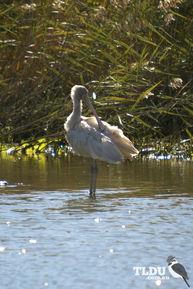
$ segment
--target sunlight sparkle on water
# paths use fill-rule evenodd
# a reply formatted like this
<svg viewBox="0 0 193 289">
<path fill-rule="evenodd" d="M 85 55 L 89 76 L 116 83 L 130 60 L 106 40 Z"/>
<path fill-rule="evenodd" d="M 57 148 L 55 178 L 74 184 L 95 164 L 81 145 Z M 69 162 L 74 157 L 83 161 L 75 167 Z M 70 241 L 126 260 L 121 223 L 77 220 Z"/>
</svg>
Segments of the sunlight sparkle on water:
<svg viewBox="0 0 193 289">
<path fill-rule="evenodd" d="M 99 218 L 96 218 L 93 220 L 97 223 L 98 223 L 103 219 Z"/>
<path fill-rule="evenodd" d="M 31 244 L 36 244 L 37 242 L 38 241 L 34 239 L 30 239 L 29 242 Z"/>
<path fill-rule="evenodd" d="M 26 254 L 27 250 L 24 248 L 23 247 L 19 253 L 18 252 L 19 255 L 24 254 Z"/>
<path fill-rule="evenodd" d="M 155 284 L 158 286 L 160 286 L 162 283 L 163 282 L 159 279 L 155 281 Z"/>
<path fill-rule="evenodd" d="M 0 247 L 0 252 L 4 252 L 6 248 L 4 247 Z"/>
</svg>

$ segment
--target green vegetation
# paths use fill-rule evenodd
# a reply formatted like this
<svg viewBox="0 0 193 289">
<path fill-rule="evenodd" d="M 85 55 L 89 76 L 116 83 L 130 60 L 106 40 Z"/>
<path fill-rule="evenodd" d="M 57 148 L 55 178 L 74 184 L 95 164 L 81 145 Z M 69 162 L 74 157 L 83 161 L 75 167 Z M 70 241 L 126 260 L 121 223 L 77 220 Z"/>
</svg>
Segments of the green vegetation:
<svg viewBox="0 0 193 289">
<path fill-rule="evenodd" d="M 120 0 L 86 1 L 60 0 L 30 1 L 18 0 L 16 1 L 4 1 L 0 5 L 1 26 L 0 30 L 1 62 L 0 83 L 1 87 L 0 94 L 0 143 L 27 143 L 31 146 L 37 144 L 39 140 L 43 139 L 42 143 L 56 142 L 56 144 L 65 142 L 63 124 L 71 109 L 71 104 L 69 95 L 71 87 L 75 84 L 86 85 L 90 92 L 95 92 L 97 97 L 94 104 L 99 115 L 105 120 L 115 125 L 121 125 L 126 135 L 135 141 L 137 148 L 159 140 L 165 143 L 179 142 L 183 139 L 188 139 L 186 143 L 188 154 L 192 155 L 193 125 L 193 7 L 190 0 Z"/>
</svg>

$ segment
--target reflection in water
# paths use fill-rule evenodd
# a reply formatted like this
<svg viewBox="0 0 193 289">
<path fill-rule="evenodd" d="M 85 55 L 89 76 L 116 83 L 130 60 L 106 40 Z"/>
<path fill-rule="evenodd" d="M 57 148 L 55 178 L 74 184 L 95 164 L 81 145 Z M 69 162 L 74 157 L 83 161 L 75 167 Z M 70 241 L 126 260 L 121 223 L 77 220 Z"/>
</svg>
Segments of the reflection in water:
<svg viewBox="0 0 193 289">
<path fill-rule="evenodd" d="M 147 280 L 146 276 L 136 276 L 132 267 L 167 266 L 166 260 L 169 255 L 174 255 L 186 268 L 190 277 L 190 284 L 193 284 L 191 267 L 193 246 L 192 240 L 193 236 L 192 216 L 193 212 L 193 163 L 184 161 L 140 161 L 126 162 L 120 165 L 107 165 L 101 162 L 99 172 L 97 197 L 95 201 L 88 198 L 89 171 L 90 167 L 89 160 L 77 157 L 53 159 L 47 159 L 41 155 L 41 160 L 24 158 L 19 159 L 13 156 L 5 159 L 3 155 L 0 161 L 0 179 L 8 181 L 9 185 L 5 187 L 0 187 L 0 241 L 1 289 L 24 288 L 62 288 L 107 289 L 118 288 L 122 289 L 131 288 L 179 288 L 183 286 L 182 280 L 174 279 L 166 269 L 166 274 L 169 280 L 164 280 L 160 283 L 155 280 Z"/>
<path fill-rule="evenodd" d="M 97 183 L 98 191 L 108 190 L 117 193 L 122 191 L 125 196 L 125 191 L 131 190 L 131 194 L 149 194 L 157 192 L 158 193 L 188 193 L 192 194 L 192 186 L 193 164 L 192 162 L 172 160 L 165 160 L 159 161 L 155 160 L 139 161 L 135 160 L 131 162 L 127 161 L 118 165 L 111 165 L 101 162 L 98 163 L 100 168 Z M 90 164 L 88 159 L 77 157 L 52 159 L 54 158 L 47 159 L 44 155 L 40 155 L 40 160 L 26 158 L 28 157 L 17 158 L 13 156 L 9 156 L 5 159 L 2 158 L 0 164 L 0 179 L 5 179 L 10 185 L 23 184 L 31 189 L 49 190 L 60 189 L 67 191 L 74 191 L 87 190 L 89 187 Z M 175 192 L 176 187 L 178 190 Z"/>
</svg>

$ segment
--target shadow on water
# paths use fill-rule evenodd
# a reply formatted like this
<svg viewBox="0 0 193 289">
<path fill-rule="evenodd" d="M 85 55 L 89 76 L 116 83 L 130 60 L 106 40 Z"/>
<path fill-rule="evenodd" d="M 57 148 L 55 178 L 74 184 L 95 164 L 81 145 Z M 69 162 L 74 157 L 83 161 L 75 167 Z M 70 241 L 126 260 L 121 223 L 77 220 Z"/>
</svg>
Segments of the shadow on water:
<svg viewBox="0 0 193 289">
<path fill-rule="evenodd" d="M 0 187 L 0 255 L 1 275 L 1 289 L 22 288 L 60 288 L 107 289 L 118 288 L 122 289 L 131 288 L 158 288 L 154 280 L 149 280 L 143 274 L 135 275 L 134 267 L 162 266 L 167 269 L 166 259 L 170 255 L 174 255 L 185 265 L 190 276 L 190 283 L 193 283 L 191 267 L 192 258 L 189 252 L 193 252 L 193 227 L 192 223 L 193 207 L 193 163 L 188 161 L 166 160 L 154 160 L 126 162 L 119 165 L 109 165 L 99 161 L 99 173 L 97 183 L 97 193 L 96 200 L 89 199 L 88 194 L 90 165 L 89 160 L 77 157 L 52 159 L 41 156 L 37 159 L 33 158 L 10 156 L 1 156 L 0 161 L 0 179 L 8 181 L 8 185 Z M 167 270 L 165 276 L 170 278 L 161 281 L 161 288 L 179 288 L 183 286 L 182 280 L 174 279 Z"/>
</svg>

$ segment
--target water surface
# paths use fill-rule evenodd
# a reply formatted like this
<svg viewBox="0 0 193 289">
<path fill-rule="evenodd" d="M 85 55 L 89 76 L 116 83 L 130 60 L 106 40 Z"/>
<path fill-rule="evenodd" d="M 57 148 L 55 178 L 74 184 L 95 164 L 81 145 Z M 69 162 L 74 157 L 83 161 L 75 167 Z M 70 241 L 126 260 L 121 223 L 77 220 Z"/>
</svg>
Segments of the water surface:
<svg viewBox="0 0 193 289">
<path fill-rule="evenodd" d="M 42 156 L 38 159 L 25 157 L 2 156 L 0 160 L 0 179 L 6 180 L 10 185 L 0 188 L 0 289 L 58 288 L 95 289 L 157 288 L 159 284 L 141 274 L 136 276 L 134 267 L 167 267 L 166 259 L 169 255 L 173 255 L 185 266 L 190 278 L 189 283 L 193 284 L 192 272 L 193 233 L 193 163 L 188 161 L 166 160 L 159 161 L 155 160 L 125 162 L 120 165 L 110 165 L 100 162 L 97 184 L 97 200 L 90 200 L 88 196 L 90 160 L 77 157 L 53 159 Z M 166 269 L 165 275 L 168 279 L 161 282 L 160 288 L 186 288 L 184 281 L 180 279 L 174 279 Z"/>
</svg>

